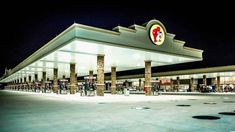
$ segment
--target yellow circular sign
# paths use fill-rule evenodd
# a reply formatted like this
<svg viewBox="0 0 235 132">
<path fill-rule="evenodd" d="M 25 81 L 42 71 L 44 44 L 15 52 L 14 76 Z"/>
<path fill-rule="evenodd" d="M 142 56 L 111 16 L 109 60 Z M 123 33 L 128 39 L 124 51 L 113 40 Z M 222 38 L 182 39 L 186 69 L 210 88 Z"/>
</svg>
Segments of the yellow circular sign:
<svg viewBox="0 0 235 132">
<path fill-rule="evenodd" d="M 160 25 L 156 24 L 155 24 L 151 26 L 150 31 L 150 37 L 152 41 L 155 45 L 162 45 L 165 39 L 165 33 L 163 29 Z"/>
</svg>

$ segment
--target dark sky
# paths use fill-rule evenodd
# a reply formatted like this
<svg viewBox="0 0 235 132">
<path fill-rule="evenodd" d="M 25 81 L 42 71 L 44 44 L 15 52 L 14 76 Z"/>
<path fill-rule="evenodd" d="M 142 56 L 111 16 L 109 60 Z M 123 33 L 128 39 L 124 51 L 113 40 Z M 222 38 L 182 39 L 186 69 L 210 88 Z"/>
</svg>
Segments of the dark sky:
<svg viewBox="0 0 235 132">
<path fill-rule="evenodd" d="M 124 1 L 116 1 L 106 2 L 100 1 L 96 2 L 88 1 L 78 1 L 74 2 L 68 1 L 64 2 L 56 1 L 50 3 L 41 1 L 39 2 L 34 1 L 28 4 L 11 2 L 0 5 L 6 7 L 0 9 L 1 13 L 1 30 L 2 34 L 0 38 L 1 39 L 0 66 L 0 77 L 4 72 L 5 67 L 13 68 L 18 64 L 61 32 L 75 22 L 107 29 L 111 29 L 117 25 L 126 26 L 128 27 L 134 23 L 138 24 L 142 24 L 154 18 L 160 20 L 165 26 L 168 32 L 176 34 L 175 38 L 186 41 L 185 46 L 192 47 L 204 50 L 203 56 L 204 60 L 201 62 L 197 62 L 186 64 L 182 64 L 171 66 L 165 66 L 169 69 L 182 69 L 217 66 L 228 65 L 235 64 L 235 29 L 234 10 L 233 4 L 225 1 L 213 2 L 209 2 L 209 4 L 205 4 L 205 1 L 173 2 L 168 1 L 166 2 L 156 0 L 154 1 L 134 1 L 130 2 Z"/>
</svg>

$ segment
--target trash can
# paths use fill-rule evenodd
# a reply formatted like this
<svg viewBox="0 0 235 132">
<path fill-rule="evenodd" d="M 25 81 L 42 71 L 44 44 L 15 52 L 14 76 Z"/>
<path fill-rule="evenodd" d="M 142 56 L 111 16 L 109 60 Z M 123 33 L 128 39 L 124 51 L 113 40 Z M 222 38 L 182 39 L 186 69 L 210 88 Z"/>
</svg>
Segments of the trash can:
<svg viewBox="0 0 235 132">
<path fill-rule="evenodd" d="M 160 91 L 159 90 L 158 95 L 162 95 L 162 91 Z"/>
<path fill-rule="evenodd" d="M 124 89 L 124 94 L 125 96 L 129 96 L 130 92 L 129 89 L 125 88 Z"/>
<path fill-rule="evenodd" d="M 80 92 L 80 96 L 85 96 L 85 90 L 81 90 Z"/>
<path fill-rule="evenodd" d="M 87 96 L 93 96 L 93 90 L 89 89 L 87 92 Z"/>
<path fill-rule="evenodd" d="M 158 94 L 158 93 L 159 92 L 155 91 L 153 92 L 156 97 Z"/>
</svg>

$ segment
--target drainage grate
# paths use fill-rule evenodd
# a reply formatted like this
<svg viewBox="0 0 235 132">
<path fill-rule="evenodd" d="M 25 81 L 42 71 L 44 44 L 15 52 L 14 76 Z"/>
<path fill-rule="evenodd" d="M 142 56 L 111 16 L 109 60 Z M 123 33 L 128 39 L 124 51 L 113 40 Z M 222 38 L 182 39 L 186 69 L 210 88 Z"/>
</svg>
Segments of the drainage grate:
<svg viewBox="0 0 235 132">
<path fill-rule="evenodd" d="M 101 102 L 97 103 L 100 104 L 105 104 L 107 103 Z"/>
<path fill-rule="evenodd" d="M 221 112 L 218 114 L 227 115 L 233 115 L 234 117 L 235 113 L 235 112 Z"/>
<path fill-rule="evenodd" d="M 186 107 L 190 107 L 192 105 L 177 105 L 175 106 Z"/>
<path fill-rule="evenodd" d="M 150 109 L 150 107 L 136 107 L 133 109 L 141 110 Z"/>
<path fill-rule="evenodd" d="M 235 101 L 222 101 L 225 103 L 235 103 Z"/>
<path fill-rule="evenodd" d="M 203 115 L 199 115 L 197 116 L 193 116 L 192 118 L 206 120 L 216 120 L 221 118 L 216 116 Z"/>
<path fill-rule="evenodd" d="M 198 100 L 196 99 L 187 99 L 190 100 Z"/>
<path fill-rule="evenodd" d="M 173 102 L 178 102 L 178 100 L 169 100 Z"/>
<path fill-rule="evenodd" d="M 203 104 L 216 104 L 218 103 L 212 102 L 206 102 Z"/>
</svg>

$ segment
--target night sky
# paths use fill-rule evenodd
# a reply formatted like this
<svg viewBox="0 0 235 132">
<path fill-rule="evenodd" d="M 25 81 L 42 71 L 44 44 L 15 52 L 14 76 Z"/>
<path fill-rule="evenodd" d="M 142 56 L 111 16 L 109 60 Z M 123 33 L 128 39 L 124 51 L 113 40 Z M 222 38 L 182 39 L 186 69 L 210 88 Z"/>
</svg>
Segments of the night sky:
<svg viewBox="0 0 235 132">
<path fill-rule="evenodd" d="M 1 33 L 4 35 L 1 35 L 0 70 L 0 77 L 4 72 L 5 67 L 13 68 L 18 64 L 72 24 L 75 22 L 83 24 L 107 29 L 111 29 L 118 25 L 125 26 L 127 27 L 135 23 L 140 25 L 154 18 L 160 21 L 165 25 L 167 32 L 175 34 L 177 39 L 186 41 L 185 46 L 196 48 L 204 50 L 203 57 L 204 61 L 162 67 L 158 69 L 172 70 L 205 67 L 230 65 L 235 64 L 235 30 L 234 9 L 233 4 L 225 1 L 221 1 L 217 3 L 206 4 L 202 1 L 189 1 L 188 3 L 178 2 L 162 2 L 155 0 L 154 2 L 148 1 L 143 1 L 139 2 L 135 1 L 131 2 L 124 1 L 98 2 L 84 1 L 70 2 L 62 3 L 59 1 L 55 1 L 50 3 L 41 1 L 39 2 L 34 1 L 26 4 L 9 2 L 10 3 L 0 4 L 8 9 L 1 8 Z"/>
</svg>

